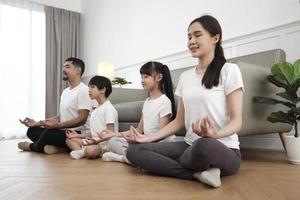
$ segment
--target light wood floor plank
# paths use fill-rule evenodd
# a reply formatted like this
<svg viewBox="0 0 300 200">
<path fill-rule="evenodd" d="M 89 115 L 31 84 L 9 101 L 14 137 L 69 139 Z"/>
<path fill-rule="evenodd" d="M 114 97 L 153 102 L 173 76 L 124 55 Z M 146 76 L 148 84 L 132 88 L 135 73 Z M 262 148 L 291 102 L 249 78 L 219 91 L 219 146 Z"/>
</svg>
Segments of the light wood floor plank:
<svg viewBox="0 0 300 200">
<path fill-rule="evenodd" d="M 292 165 L 287 162 L 284 153 L 276 151 L 250 150 L 242 150 L 243 162 L 240 170 L 237 175 L 226 177 L 222 177 L 222 186 L 217 189 L 212 189 L 198 182 L 165 177 L 161 177 L 143 173 L 133 167 L 120 163 L 109 163 L 99 160 L 73 160 L 66 154 L 47 155 L 29 152 L 21 152 L 16 148 L 18 140 L 2 140 L 0 143 L 0 199 L 16 200 L 31 199 L 54 200 L 67 199 L 78 200 L 85 199 L 89 200 L 100 199 L 202 199 L 228 199 L 232 200 L 249 199 L 268 199 L 272 200 L 281 199 L 300 199 L 300 166 Z"/>
</svg>

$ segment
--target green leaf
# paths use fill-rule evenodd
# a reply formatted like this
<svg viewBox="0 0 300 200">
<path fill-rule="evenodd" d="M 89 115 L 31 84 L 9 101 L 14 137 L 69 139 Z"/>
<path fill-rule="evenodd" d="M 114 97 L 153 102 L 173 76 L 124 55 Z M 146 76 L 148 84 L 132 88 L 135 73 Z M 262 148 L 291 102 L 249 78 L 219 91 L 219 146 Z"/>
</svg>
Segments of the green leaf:
<svg viewBox="0 0 300 200">
<path fill-rule="evenodd" d="M 300 101 L 300 97 L 297 97 L 296 100 L 295 98 L 293 103 L 296 104 Z"/>
<path fill-rule="evenodd" d="M 261 97 L 255 96 L 254 98 L 253 96 L 253 101 L 254 103 L 267 104 L 274 105 L 278 104 L 282 104 L 290 108 L 292 108 L 296 107 L 295 105 L 289 102 L 282 101 L 275 99 L 267 97 Z"/>
<path fill-rule="evenodd" d="M 287 123 L 293 125 L 295 121 L 295 117 L 294 119 L 290 114 L 282 112 L 283 111 L 277 111 L 279 112 L 275 112 L 271 113 L 267 119 L 269 121 L 273 123 L 279 123 L 277 122 L 283 123 Z"/>
<path fill-rule="evenodd" d="M 132 83 L 128 81 L 124 78 L 120 77 L 115 77 L 113 81 L 112 79 L 112 83 L 113 85 L 118 84 L 123 85 L 127 84 L 131 84 Z"/>
<path fill-rule="evenodd" d="M 295 80 L 300 79 L 300 59 L 299 59 L 295 61 L 293 65 L 294 67 Z"/>
<path fill-rule="evenodd" d="M 276 75 L 270 75 L 267 77 L 268 81 L 272 83 L 278 87 L 287 88 L 289 87 L 289 83 L 284 79 L 283 80 L 280 76 Z"/>
<path fill-rule="evenodd" d="M 298 97 L 297 92 L 300 86 L 300 79 L 297 79 L 297 80 L 292 83 L 294 84 L 291 84 L 287 89 L 286 87 L 286 91 L 292 98 L 293 103 L 297 102 L 297 100 L 296 100 Z"/>
<path fill-rule="evenodd" d="M 291 88 L 293 88 L 293 90 L 298 90 L 298 89 L 300 86 L 300 78 L 296 79 L 291 85 Z"/>
<path fill-rule="evenodd" d="M 280 61 L 282 62 L 279 62 L 274 65 L 273 65 L 271 70 L 274 75 L 278 75 L 279 76 L 284 80 L 285 80 L 290 84 L 292 84 L 294 80 L 294 69 L 292 64 L 288 62 L 284 61 Z"/>
<path fill-rule="evenodd" d="M 300 107 L 296 108 L 292 108 L 291 110 L 293 113 L 294 114 L 300 115 Z"/>
<path fill-rule="evenodd" d="M 290 95 L 288 94 L 290 93 L 284 92 L 280 92 L 282 93 L 276 93 L 276 95 L 280 96 L 280 97 L 290 101 L 294 100 L 292 99 L 294 98 Z"/>
</svg>

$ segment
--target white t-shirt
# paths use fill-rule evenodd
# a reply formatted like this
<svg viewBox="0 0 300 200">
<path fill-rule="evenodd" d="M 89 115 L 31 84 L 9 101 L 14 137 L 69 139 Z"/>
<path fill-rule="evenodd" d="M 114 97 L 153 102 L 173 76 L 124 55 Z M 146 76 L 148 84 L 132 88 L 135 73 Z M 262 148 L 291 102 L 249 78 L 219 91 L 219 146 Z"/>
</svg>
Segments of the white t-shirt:
<svg viewBox="0 0 300 200">
<path fill-rule="evenodd" d="M 117 132 L 118 132 L 118 115 L 117 111 L 113 106 L 109 100 L 108 100 L 94 110 L 92 111 L 90 121 L 90 127 L 91 133 L 93 138 L 98 138 L 97 132 L 98 133 L 102 131 L 102 130 L 107 128 L 106 125 L 109 124 L 114 124 L 114 131 Z"/>
<path fill-rule="evenodd" d="M 60 101 L 60 121 L 63 122 L 71 120 L 79 116 L 78 110 L 85 109 L 91 111 L 92 109 L 92 102 L 88 94 L 88 86 L 81 82 L 80 84 L 79 84 L 75 87 L 71 89 L 70 87 L 66 88 L 62 93 Z M 72 129 L 80 131 L 83 130 L 88 130 L 89 128 L 89 120 L 87 119 L 86 123 L 83 125 Z"/>
<path fill-rule="evenodd" d="M 203 75 L 197 75 L 195 69 L 195 68 L 186 71 L 181 74 L 175 94 L 182 98 L 184 106 L 185 112 L 185 125 L 187 133 L 184 139 L 186 143 L 190 145 L 196 140 L 201 137 L 192 131 L 192 124 L 204 116 L 208 116 L 214 123 L 217 130 L 221 129 L 227 125 L 229 121 L 227 102 L 226 97 L 232 92 L 237 89 L 241 88 L 243 89 L 244 87 L 241 74 L 239 67 L 235 64 L 229 63 L 225 63 L 220 73 L 220 81 L 218 86 L 210 89 L 206 89 L 202 82 Z M 225 145 L 230 148 L 239 149 L 239 141 L 236 133 L 230 136 L 218 139 L 221 142 Z"/>
<path fill-rule="evenodd" d="M 155 99 L 151 100 L 148 97 L 144 102 L 142 111 L 143 115 L 143 130 L 145 135 L 149 135 L 154 133 L 158 131 L 159 130 L 159 126 L 160 118 L 170 114 L 172 115 L 172 108 L 170 99 L 164 94 L 161 95 L 161 96 Z M 172 135 L 168 137 L 160 141 L 173 141 L 175 137 L 176 136 Z"/>
</svg>

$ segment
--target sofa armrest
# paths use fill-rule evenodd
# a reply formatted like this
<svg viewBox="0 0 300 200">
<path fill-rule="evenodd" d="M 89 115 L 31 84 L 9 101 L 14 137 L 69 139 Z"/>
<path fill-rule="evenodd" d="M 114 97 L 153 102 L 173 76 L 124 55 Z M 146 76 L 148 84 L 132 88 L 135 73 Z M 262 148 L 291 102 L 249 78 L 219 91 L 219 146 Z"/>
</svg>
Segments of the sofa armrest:
<svg viewBox="0 0 300 200">
<path fill-rule="evenodd" d="M 243 99 L 243 123 L 241 131 L 237 134 L 240 136 L 258 134 L 277 133 L 284 132 L 288 132 L 292 129 L 291 125 L 280 123 L 272 123 L 266 120 L 269 114 L 276 111 L 281 110 L 286 110 L 285 106 L 279 105 L 273 105 L 259 104 L 253 103 L 253 96 L 275 97 L 276 93 L 280 92 L 281 89 L 275 86 L 267 81 L 267 77 L 270 73 L 270 66 L 258 65 L 242 62 L 236 62 L 240 68 L 244 82 L 245 92 Z"/>
</svg>

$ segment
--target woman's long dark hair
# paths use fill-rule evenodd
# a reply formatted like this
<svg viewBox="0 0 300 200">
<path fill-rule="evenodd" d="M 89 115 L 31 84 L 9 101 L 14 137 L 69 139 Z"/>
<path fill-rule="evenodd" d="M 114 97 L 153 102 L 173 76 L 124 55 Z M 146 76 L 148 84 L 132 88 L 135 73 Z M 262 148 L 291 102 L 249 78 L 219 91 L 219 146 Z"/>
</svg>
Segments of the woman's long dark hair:
<svg viewBox="0 0 300 200">
<path fill-rule="evenodd" d="M 210 89 L 215 86 L 218 86 L 220 78 L 220 73 L 222 68 L 226 61 L 221 43 L 222 39 L 222 30 L 220 25 L 218 21 L 213 17 L 209 15 L 205 15 L 195 19 L 190 23 L 189 28 L 192 24 L 197 22 L 200 23 L 203 28 L 209 33 L 211 37 L 215 36 L 219 33 L 219 40 L 216 44 L 214 56 L 214 58 L 210 64 L 208 66 L 202 80 L 202 84 L 208 89 Z"/>
<path fill-rule="evenodd" d="M 172 107 L 172 120 L 175 119 L 176 115 L 175 102 L 174 97 L 172 80 L 170 72 L 168 66 L 165 65 L 159 62 L 157 62 L 151 61 L 153 62 L 148 62 L 143 65 L 140 69 L 140 74 L 146 74 L 151 76 L 155 75 L 154 73 L 158 74 L 161 73 L 162 75 L 162 79 L 159 84 L 159 87 L 162 93 L 166 94 L 166 96 L 170 99 Z"/>
</svg>

